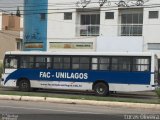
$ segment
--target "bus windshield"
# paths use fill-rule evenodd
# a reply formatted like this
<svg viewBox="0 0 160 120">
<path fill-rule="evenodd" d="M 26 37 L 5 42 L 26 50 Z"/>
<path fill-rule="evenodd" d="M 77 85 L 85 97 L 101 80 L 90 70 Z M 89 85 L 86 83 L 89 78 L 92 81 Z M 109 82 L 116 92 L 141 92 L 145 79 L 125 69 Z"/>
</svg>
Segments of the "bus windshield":
<svg viewBox="0 0 160 120">
<path fill-rule="evenodd" d="M 6 56 L 4 64 L 6 64 L 4 66 L 6 67 L 4 68 L 17 69 L 18 63 L 18 61 L 16 57 L 14 56 Z"/>
</svg>

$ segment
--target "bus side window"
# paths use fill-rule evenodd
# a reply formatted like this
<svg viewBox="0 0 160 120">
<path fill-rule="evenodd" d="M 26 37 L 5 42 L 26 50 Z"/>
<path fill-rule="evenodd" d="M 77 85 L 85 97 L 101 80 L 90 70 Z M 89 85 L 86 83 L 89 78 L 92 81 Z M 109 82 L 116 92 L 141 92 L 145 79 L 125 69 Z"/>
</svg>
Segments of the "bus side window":
<svg viewBox="0 0 160 120">
<path fill-rule="evenodd" d="M 46 59 L 47 63 L 47 69 L 52 69 L 52 58 L 51 57 L 47 57 Z"/>
<path fill-rule="evenodd" d="M 89 57 L 80 57 L 79 66 L 80 69 L 85 70 L 89 70 L 89 65 L 90 61 Z"/>
<path fill-rule="evenodd" d="M 71 59 L 70 61 L 70 57 L 64 57 L 63 60 L 63 69 L 70 69 L 70 65 L 71 67 L 70 63 Z"/>
<path fill-rule="evenodd" d="M 89 70 L 89 66 L 90 58 L 88 57 L 72 57 L 72 69 L 77 70 Z"/>
<path fill-rule="evenodd" d="M 34 64 L 34 57 L 32 56 L 21 56 L 20 59 L 20 68 L 33 68 Z"/>
<path fill-rule="evenodd" d="M 92 70 L 98 70 L 98 58 L 94 57 L 92 59 Z"/>
<path fill-rule="evenodd" d="M 116 71 L 118 71 L 118 57 L 112 57 L 112 65 L 111 70 Z"/>
<path fill-rule="evenodd" d="M 149 63 L 150 65 L 150 63 L 148 58 L 134 58 L 133 61 L 133 71 L 149 71 L 150 67 Z"/>
<path fill-rule="evenodd" d="M 102 70 L 109 70 L 110 62 L 110 61 L 109 57 L 100 57 L 99 60 L 99 69 Z"/>
<path fill-rule="evenodd" d="M 80 65 L 79 67 L 79 57 L 72 57 L 72 69 L 76 70 L 79 69 Z"/>
<path fill-rule="evenodd" d="M 118 65 L 119 69 L 119 71 L 131 71 L 131 61 L 130 57 L 119 57 L 118 61 L 119 61 Z"/>
<path fill-rule="evenodd" d="M 44 56 L 36 56 L 35 67 L 38 68 L 46 68 L 46 57 Z"/>
</svg>

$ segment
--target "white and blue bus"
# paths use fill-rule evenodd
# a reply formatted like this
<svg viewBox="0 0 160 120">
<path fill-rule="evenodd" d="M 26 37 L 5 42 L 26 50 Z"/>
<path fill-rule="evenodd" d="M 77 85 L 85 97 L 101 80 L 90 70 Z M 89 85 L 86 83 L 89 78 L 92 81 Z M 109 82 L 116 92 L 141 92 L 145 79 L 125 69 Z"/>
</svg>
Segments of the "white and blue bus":
<svg viewBox="0 0 160 120">
<path fill-rule="evenodd" d="M 30 52 L 10 51 L 11 52 L 6 52 L 4 60 L 4 73 L 1 82 L 2 86 L 13 87 L 18 87 L 22 91 L 28 91 L 39 88 L 46 89 L 80 90 L 89 91 L 94 91 L 97 95 L 101 96 L 108 95 L 110 91 L 147 91 L 154 90 L 156 86 L 157 82 L 156 78 L 157 61 L 156 56 L 151 53 L 131 53 L 127 52 L 123 53 L 91 52 L 46 52 L 41 52 L 35 51 Z"/>
</svg>

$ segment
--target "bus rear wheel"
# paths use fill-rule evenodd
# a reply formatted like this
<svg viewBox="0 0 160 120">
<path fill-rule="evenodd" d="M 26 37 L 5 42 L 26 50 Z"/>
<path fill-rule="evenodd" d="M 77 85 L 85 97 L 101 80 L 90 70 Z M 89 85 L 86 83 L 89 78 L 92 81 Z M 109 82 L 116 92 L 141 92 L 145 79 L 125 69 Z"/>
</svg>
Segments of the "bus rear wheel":
<svg viewBox="0 0 160 120">
<path fill-rule="evenodd" d="M 23 79 L 19 81 L 19 90 L 25 92 L 29 92 L 31 88 L 30 89 L 30 84 L 29 80 Z"/>
<path fill-rule="evenodd" d="M 94 87 L 94 91 L 97 96 L 104 96 L 109 95 L 109 88 L 107 84 L 106 86 L 106 84 L 102 82 L 99 82 L 95 84 Z"/>
</svg>

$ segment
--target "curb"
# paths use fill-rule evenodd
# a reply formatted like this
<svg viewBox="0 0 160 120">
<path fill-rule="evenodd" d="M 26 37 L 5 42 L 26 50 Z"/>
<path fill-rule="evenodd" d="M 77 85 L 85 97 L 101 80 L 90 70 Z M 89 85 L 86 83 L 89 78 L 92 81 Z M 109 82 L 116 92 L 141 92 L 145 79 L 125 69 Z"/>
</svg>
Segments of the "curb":
<svg viewBox="0 0 160 120">
<path fill-rule="evenodd" d="M 21 101 L 31 101 L 40 102 L 44 102 L 45 101 L 45 97 L 38 97 L 26 96 L 21 96 Z"/>
<path fill-rule="evenodd" d="M 26 101 L 43 102 L 59 103 L 68 104 L 73 104 L 90 105 L 100 106 L 117 107 L 122 107 L 133 108 L 150 109 L 156 109 L 160 110 L 160 104 L 152 104 L 140 103 L 136 103 L 120 102 L 105 101 L 101 101 L 87 100 L 72 99 L 56 98 L 46 97 L 42 97 L 26 96 L 22 96 L 6 95 L 0 95 L 0 100 L 11 100 L 22 101 Z"/>
<path fill-rule="evenodd" d="M 0 100 L 15 100 L 20 101 L 21 100 L 21 96 L 9 95 L 0 95 Z"/>
</svg>

